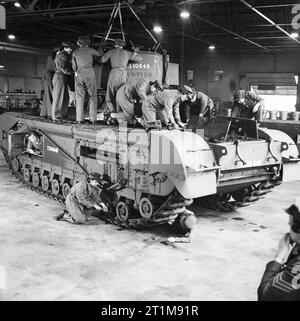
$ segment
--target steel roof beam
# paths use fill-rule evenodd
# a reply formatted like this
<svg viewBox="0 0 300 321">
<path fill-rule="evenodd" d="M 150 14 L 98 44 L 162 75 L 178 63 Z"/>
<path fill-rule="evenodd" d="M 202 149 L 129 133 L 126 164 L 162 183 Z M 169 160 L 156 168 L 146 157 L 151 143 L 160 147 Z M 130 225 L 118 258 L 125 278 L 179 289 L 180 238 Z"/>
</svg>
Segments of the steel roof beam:
<svg viewBox="0 0 300 321">
<path fill-rule="evenodd" d="M 266 16 L 261 12 L 244 0 L 240 0 L 241 2 L 249 8 L 260 16 L 267 21 L 272 25 L 289 37 L 289 38 L 293 40 L 299 44 L 300 44 L 300 41 L 297 39 L 291 36 L 291 34 L 287 32 L 287 31 L 282 28 L 272 20 Z"/>
</svg>

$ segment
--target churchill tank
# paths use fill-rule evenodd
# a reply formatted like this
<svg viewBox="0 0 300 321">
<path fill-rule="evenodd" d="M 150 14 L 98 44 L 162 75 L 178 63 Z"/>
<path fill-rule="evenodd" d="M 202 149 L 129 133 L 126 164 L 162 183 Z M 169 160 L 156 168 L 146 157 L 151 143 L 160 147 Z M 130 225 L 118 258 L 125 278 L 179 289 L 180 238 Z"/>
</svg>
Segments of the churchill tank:
<svg viewBox="0 0 300 321">
<path fill-rule="evenodd" d="M 189 124 L 189 128 L 194 132 L 203 137 L 208 143 L 214 154 L 216 165 L 220 166 L 219 174 L 217 180 L 217 193 L 197 200 L 203 206 L 220 210 L 229 211 L 237 207 L 248 205 L 262 198 L 276 186 L 284 182 L 295 180 L 300 180 L 300 164 L 299 153 L 297 147 L 291 138 L 286 134 L 280 131 L 260 127 L 256 121 L 247 119 L 229 117 L 218 115 L 207 121 L 199 120 L 199 118 L 193 116 Z"/>
<path fill-rule="evenodd" d="M 300 161 L 293 142 L 287 135 L 280 132 L 256 127 L 257 123 L 241 119 L 217 118 L 203 129 L 177 130 L 129 128 L 124 124 L 120 126 L 80 124 L 65 120 L 55 123 L 40 117 L 17 113 L 8 112 L 0 116 L 0 145 L 11 172 L 28 188 L 63 203 L 72 186 L 92 172 L 98 172 L 101 176 L 99 193 L 109 210 L 108 214 L 100 215 L 104 220 L 126 228 L 137 228 L 176 223 L 184 231 L 188 231 L 187 218 L 194 218 L 194 213 L 188 209 L 194 200 L 205 206 L 226 210 L 231 210 L 239 206 L 244 206 L 260 198 L 283 181 L 300 179 Z M 29 134 L 34 131 L 39 132 L 42 148 L 40 154 L 32 154 L 27 151 L 27 142 Z"/>
<path fill-rule="evenodd" d="M 11 171 L 26 187 L 63 203 L 72 186 L 78 181 L 85 178 L 90 172 L 98 172 L 101 176 L 101 187 L 99 191 L 101 197 L 109 209 L 109 213 L 100 217 L 121 226 L 136 228 L 161 224 L 178 222 L 183 229 L 187 217 L 192 217 L 193 213 L 187 209 L 193 199 L 216 193 L 217 185 L 216 179 L 219 168 L 215 163 L 213 152 L 206 141 L 201 137 L 191 132 L 160 130 L 152 130 L 147 132 L 142 129 L 101 125 L 77 124 L 70 121 L 63 121 L 57 123 L 35 116 L 8 112 L 0 116 L 0 142 L 3 153 Z M 28 135 L 33 131 L 38 132 L 43 146 L 40 154 L 32 154 L 27 151 L 27 145 Z"/>
</svg>

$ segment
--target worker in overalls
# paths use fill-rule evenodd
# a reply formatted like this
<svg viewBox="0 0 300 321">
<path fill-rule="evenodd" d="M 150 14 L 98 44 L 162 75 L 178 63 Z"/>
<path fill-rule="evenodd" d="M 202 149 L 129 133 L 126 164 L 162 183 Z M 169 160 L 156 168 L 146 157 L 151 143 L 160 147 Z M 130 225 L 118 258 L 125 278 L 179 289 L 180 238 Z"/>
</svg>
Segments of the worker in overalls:
<svg viewBox="0 0 300 321">
<path fill-rule="evenodd" d="M 93 67 L 93 57 L 98 57 L 103 54 L 89 47 L 90 41 L 89 36 L 80 36 L 77 42 L 79 49 L 75 50 L 72 57 L 72 66 L 75 73 L 75 83 L 76 105 L 76 119 L 79 124 L 84 120 L 84 106 L 85 98 L 88 94 L 89 100 L 89 110 L 90 122 L 94 124 L 97 119 L 97 91 L 96 78 L 95 73 Z"/>
<path fill-rule="evenodd" d="M 97 173 L 92 173 L 88 175 L 88 180 L 84 179 L 79 182 L 72 187 L 71 190 L 66 199 L 66 210 L 61 214 L 57 218 L 58 221 L 65 220 L 75 224 L 82 224 L 86 222 L 90 216 L 95 213 L 95 211 L 101 212 L 102 211 L 107 212 L 108 210 L 106 206 L 102 201 L 99 195 L 99 190 L 97 187 L 102 177 Z"/>
<path fill-rule="evenodd" d="M 53 87 L 53 83 L 52 83 L 55 71 L 55 65 L 54 60 L 56 56 L 58 49 L 59 48 L 54 48 L 53 50 L 53 54 L 48 56 L 47 58 L 46 69 L 43 76 L 42 81 L 44 92 L 43 100 L 42 102 L 40 114 L 41 117 L 50 118 L 52 114 L 52 103 L 53 99 L 52 95 Z"/>
<path fill-rule="evenodd" d="M 264 106 L 264 102 L 263 98 L 258 95 L 254 92 L 250 91 L 240 90 L 234 94 L 234 99 L 232 108 L 232 112 L 231 116 L 234 117 L 238 117 L 251 119 L 256 120 L 260 122 L 263 120 L 263 115 L 265 107 Z"/>
<path fill-rule="evenodd" d="M 189 123 L 189 128 L 203 128 L 209 121 L 212 115 L 213 107 L 214 109 L 214 104 L 211 98 L 202 92 L 195 90 L 189 86 L 185 85 L 184 88 L 186 89 L 188 96 L 188 100 L 184 103 L 182 107 L 186 122 Z"/>
<path fill-rule="evenodd" d="M 300 198 L 297 198 L 295 201 L 286 211 L 289 217 L 290 232 L 284 235 L 281 239 L 279 243 L 278 249 L 273 260 L 267 264 L 265 271 L 258 289 L 258 301 L 300 301 Z"/>
<path fill-rule="evenodd" d="M 142 112 L 141 107 L 142 109 L 142 103 L 147 100 L 149 96 L 162 89 L 162 87 L 158 81 L 150 81 L 150 83 L 147 79 L 141 78 L 136 79 L 132 79 L 128 80 L 125 84 L 121 86 L 117 92 L 116 98 L 116 102 L 117 110 L 121 110 L 123 114 L 126 121 L 131 121 L 137 118 L 141 117 Z"/>
<path fill-rule="evenodd" d="M 110 72 L 107 85 L 106 102 L 107 107 L 110 113 L 118 111 L 116 108 L 116 95 L 119 88 L 126 83 L 128 77 L 126 69 L 129 61 L 133 61 L 138 62 L 142 60 L 142 57 L 138 55 L 137 51 L 130 52 L 122 48 L 126 45 L 125 40 L 119 39 L 115 39 L 115 48 L 110 50 L 103 55 L 100 62 L 104 63 L 110 60 L 112 70 Z"/>
<path fill-rule="evenodd" d="M 154 122 L 158 118 L 161 120 L 163 125 L 170 129 L 182 128 L 186 127 L 181 120 L 179 109 L 179 103 L 188 100 L 187 91 L 182 86 L 178 89 L 166 89 L 152 96 L 150 99 L 143 103 L 142 108 L 143 115 L 142 119 L 146 122 Z"/>
<path fill-rule="evenodd" d="M 62 44 L 62 49 L 57 54 L 54 61 L 55 63 L 55 73 L 53 79 L 53 89 L 52 116 L 52 120 L 55 121 L 60 119 L 66 117 L 69 103 L 68 82 L 68 75 L 71 75 L 73 73 L 71 65 L 71 55 L 72 49 L 70 43 L 64 42 Z"/>
</svg>

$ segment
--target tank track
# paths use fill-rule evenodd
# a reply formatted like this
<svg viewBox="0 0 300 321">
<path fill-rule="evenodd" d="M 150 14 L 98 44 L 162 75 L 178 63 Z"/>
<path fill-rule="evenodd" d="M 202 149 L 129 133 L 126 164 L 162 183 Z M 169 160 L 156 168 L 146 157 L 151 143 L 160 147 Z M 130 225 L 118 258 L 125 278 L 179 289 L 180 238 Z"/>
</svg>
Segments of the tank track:
<svg viewBox="0 0 300 321">
<path fill-rule="evenodd" d="M 186 200 L 176 201 L 172 194 L 153 214 L 152 218 L 149 219 L 140 217 L 141 218 L 129 218 L 126 222 L 122 222 L 117 218 L 115 213 L 111 211 L 106 213 L 95 214 L 96 217 L 108 223 L 113 224 L 125 229 L 141 229 L 161 225 L 166 223 L 172 225 L 179 216 L 186 215 L 194 215 L 194 213 L 186 209 L 186 207 L 192 204 L 192 200 Z M 51 190 L 45 191 L 40 187 L 34 187 L 32 183 L 24 181 L 23 175 L 19 172 L 14 171 L 11 161 L 6 149 L 1 145 L 1 149 L 3 153 L 5 160 L 12 175 L 19 181 L 28 189 L 60 203 L 63 204 L 65 203 L 65 198 L 61 195 L 54 195 Z"/>
<path fill-rule="evenodd" d="M 257 185 L 253 185 L 249 187 L 235 192 L 231 194 L 219 194 L 198 199 L 197 204 L 203 207 L 211 209 L 222 212 L 229 212 L 239 208 L 248 206 L 264 198 L 266 194 L 270 193 L 273 189 L 275 187 L 281 184 L 281 180 L 269 181 Z M 235 200 L 230 200 L 233 198 Z"/>
</svg>

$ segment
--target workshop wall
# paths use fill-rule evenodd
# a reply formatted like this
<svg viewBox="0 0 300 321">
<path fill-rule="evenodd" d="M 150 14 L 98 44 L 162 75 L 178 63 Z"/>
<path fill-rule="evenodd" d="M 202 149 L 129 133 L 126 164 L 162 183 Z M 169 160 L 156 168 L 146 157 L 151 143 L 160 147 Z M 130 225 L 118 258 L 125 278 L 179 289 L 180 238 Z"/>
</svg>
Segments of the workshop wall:
<svg viewBox="0 0 300 321">
<path fill-rule="evenodd" d="M 10 91 L 21 88 L 26 91 L 35 91 L 39 96 L 42 89 L 42 77 L 45 69 L 47 56 L 39 54 L 33 54 L 14 52 L 0 52 L 0 65 L 2 65 L 6 68 L 0 69 L 0 90 L 5 92 Z"/>
<path fill-rule="evenodd" d="M 271 54 L 227 55 L 217 52 L 210 52 L 205 55 L 191 57 L 192 55 L 185 61 L 185 71 L 190 70 L 194 70 L 194 75 L 193 84 L 196 89 L 206 92 L 209 96 L 220 99 L 222 101 L 231 101 L 233 97 L 232 92 L 230 88 L 234 88 L 239 89 L 239 87 L 247 88 L 247 84 L 243 83 L 244 79 L 240 79 L 243 74 L 250 73 L 272 73 L 276 72 L 291 73 L 300 73 L 300 61 L 298 56 L 291 54 Z"/>
</svg>

